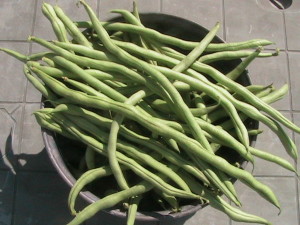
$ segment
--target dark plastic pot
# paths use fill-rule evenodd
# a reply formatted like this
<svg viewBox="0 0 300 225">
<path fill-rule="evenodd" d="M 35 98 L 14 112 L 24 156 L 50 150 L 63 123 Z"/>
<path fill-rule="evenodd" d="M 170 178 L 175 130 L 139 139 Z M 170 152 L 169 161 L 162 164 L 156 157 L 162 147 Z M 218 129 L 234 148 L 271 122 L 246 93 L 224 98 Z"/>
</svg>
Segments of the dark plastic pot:
<svg viewBox="0 0 300 225">
<path fill-rule="evenodd" d="M 178 17 L 162 14 L 148 13 L 150 14 L 141 14 L 141 19 L 144 25 L 159 31 L 163 33 L 187 40 L 195 41 L 199 41 L 207 34 L 208 30 L 197 24 L 187 20 Z M 46 130 L 42 130 L 43 137 L 48 154 L 53 164 L 59 173 L 68 185 L 73 186 L 75 182 L 75 178 L 69 170 L 70 158 L 76 150 L 81 147 L 81 145 Z M 197 201 L 188 205 L 182 206 L 181 212 L 175 213 L 171 213 L 168 211 L 138 212 L 136 219 L 136 224 L 177 224 L 183 224 L 183 222 L 194 214 L 200 209 L 207 205 L 199 205 Z M 224 73 L 228 72 L 238 65 L 242 60 L 231 60 L 217 63 L 214 66 Z M 127 215 L 125 213 L 117 209 L 113 209 L 109 210 L 105 210 L 104 212 L 119 218 L 120 224 L 125 224 L 124 219 Z M 88 190 L 79 195 L 89 203 L 96 202 L 99 198 Z M 246 86 L 251 84 L 248 74 L 246 72 L 239 78 L 238 82 Z M 227 160 L 238 161 L 245 167 L 246 162 L 241 160 L 237 155 L 223 155 Z M 246 125 L 248 128 L 257 129 L 258 127 L 258 121 L 248 120 Z M 213 42 L 218 43 L 225 42 L 220 38 L 216 37 Z M 250 139 L 252 147 L 254 144 L 256 139 L 255 135 Z M 121 17 L 110 20 L 112 21 L 122 21 Z M 222 152 L 228 152 L 225 148 Z"/>
</svg>

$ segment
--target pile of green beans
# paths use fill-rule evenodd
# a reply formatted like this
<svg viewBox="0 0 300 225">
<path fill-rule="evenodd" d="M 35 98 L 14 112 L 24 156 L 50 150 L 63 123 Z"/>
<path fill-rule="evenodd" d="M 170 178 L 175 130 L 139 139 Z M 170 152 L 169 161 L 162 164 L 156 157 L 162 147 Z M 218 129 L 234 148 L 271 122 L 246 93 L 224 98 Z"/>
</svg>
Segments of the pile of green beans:
<svg viewBox="0 0 300 225">
<path fill-rule="evenodd" d="M 79 142 L 86 147 L 78 149 L 77 163 L 69 167 L 77 181 L 70 191 L 68 202 L 71 213 L 75 218 L 67 224 L 80 224 L 94 216 L 98 211 L 116 207 L 127 210 L 127 225 L 133 225 L 138 210 L 147 210 L 147 201 L 149 197 L 157 201 L 157 210 L 166 209 L 171 213 L 180 212 L 182 206 L 195 201 L 204 205 L 209 204 L 213 207 L 227 214 L 232 220 L 251 223 L 272 224 L 265 219 L 240 210 L 241 204 L 232 181 L 237 179 L 244 183 L 280 210 L 280 204 L 275 194 L 268 186 L 255 179 L 253 175 L 241 168 L 240 163 L 247 161 L 255 165 L 255 157 L 276 164 L 297 174 L 296 169 L 287 160 L 262 150 L 250 146 L 253 135 L 259 135 L 263 130 L 249 128 L 249 121 L 259 121 L 269 127 L 279 138 L 290 157 L 296 160 L 299 155 L 296 146 L 283 127 L 284 126 L 300 134 L 300 129 L 270 105 L 284 97 L 288 90 L 287 84 L 278 89 L 271 85 L 266 86 L 256 85 L 243 86 L 236 81 L 243 73 L 249 64 L 258 57 L 276 57 L 280 52 L 263 52 L 263 46 L 273 44 L 270 40 L 258 39 L 233 43 L 211 43 L 221 25 L 217 23 L 200 42 L 188 41 L 164 34 L 144 26 L 141 22 L 136 4 L 133 5 L 133 12 L 117 9 L 111 12 L 121 14 L 125 22 L 100 22 L 93 10 L 84 0 L 78 1 L 85 9 L 91 21 L 73 22 L 59 6 L 43 3 L 42 12 L 50 22 L 57 40 L 47 41 L 37 37 L 29 37 L 29 40 L 46 47 L 49 51 L 26 55 L 4 48 L 0 49 L 24 63 L 23 71 L 26 77 L 42 95 L 47 106 L 33 113 L 40 126 L 66 138 L 75 143 Z M 114 190 L 108 188 L 99 193 L 99 200 L 82 209 L 76 209 L 76 200 L 80 192 L 93 183 L 102 185 L 101 180 L 109 178 L 113 184 Z M 240 64 L 230 71 L 224 74 L 214 67 L 214 63 L 231 61 L 240 59 Z M 233 202 L 237 207 L 230 205 L 222 196 Z"/>
</svg>

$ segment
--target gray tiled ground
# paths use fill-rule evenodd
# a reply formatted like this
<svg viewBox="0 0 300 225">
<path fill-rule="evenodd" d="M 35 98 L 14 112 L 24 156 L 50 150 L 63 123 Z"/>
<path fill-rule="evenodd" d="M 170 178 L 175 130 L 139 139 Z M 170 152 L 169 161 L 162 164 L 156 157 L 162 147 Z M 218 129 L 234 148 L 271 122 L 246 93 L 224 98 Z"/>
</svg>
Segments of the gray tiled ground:
<svg viewBox="0 0 300 225">
<path fill-rule="evenodd" d="M 22 63 L 0 52 L 0 148 L 1 152 L 0 173 L 0 225 L 49 225 L 66 224 L 71 218 L 66 205 L 69 188 L 62 180 L 51 164 L 44 147 L 39 127 L 35 121 L 32 112 L 39 108 L 40 94 L 27 82 L 22 73 Z M 292 6 L 284 11 L 280 11 L 274 7 L 266 0 L 218 0 L 214 1 L 200 0 L 189 1 L 171 0 L 138 0 L 138 6 L 141 12 L 161 12 L 185 18 L 195 22 L 209 29 L 219 20 L 222 26 L 218 35 L 228 41 L 242 41 L 254 38 L 265 38 L 277 43 L 267 49 L 281 48 L 280 56 L 267 59 L 257 59 L 249 66 L 249 73 L 253 83 L 266 85 L 272 83 L 277 89 L 286 82 L 291 87 L 289 95 L 273 106 L 280 110 L 289 118 L 293 118 L 296 124 L 300 125 L 300 90 L 299 66 L 300 56 L 300 28 L 299 24 L 300 14 L 300 1 L 294 0 Z M 270 186 L 277 195 L 284 211 L 277 217 L 278 210 L 260 197 L 250 189 L 240 182 L 236 184 L 237 191 L 243 203 L 243 209 L 248 212 L 265 217 L 277 225 L 299 225 L 300 183 L 291 172 L 282 169 L 270 163 L 263 163 L 258 158 L 255 165 L 254 174 L 261 182 Z M 55 38 L 54 34 L 48 30 L 52 25 L 44 18 L 40 9 L 43 0 L 0 0 L 0 46 L 16 50 L 25 54 L 38 52 L 44 49 L 38 45 L 25 42 L 29 34 L 51 40 Z M 227 216 L 209 207 L 198 212 L 192 217 L 180 223 L 187 225 L 233 225 L 242 224 L 231 221 Z M 285 158 L 292 163 L 277 138 L 265 126 L 261 125 L 265 132 L 257 138 L 256 147 Z M 107 10 L 118 8 L 132 9 L 132 0 L 88 0 L 102 20 L 114 17 Z M 51 4 L 57 2 L 72 19 L 85 20 L 87 16 L 82 6 L 78 10 L 75 1 L 49 0 Z M 92 225 L 114 225 L 119 223 L 119 219 L 113 219 L 105 214 L 101 214 L 87 224 Z M 300 135 L 294 135 L 289 131 L 291 137 L 295 136 L 296 145 L 300 148 Z M 300 162 L 298 161 L 298 172 L 300 169 Z M 251 165 L 246 170 L 251 171 Z M 163 225 L 175 224 L 171 222 Z M 81 200 L 79 207 L 83 205 Z M 148 223 L 139 223 L 144 225 Z"/>
</svg>

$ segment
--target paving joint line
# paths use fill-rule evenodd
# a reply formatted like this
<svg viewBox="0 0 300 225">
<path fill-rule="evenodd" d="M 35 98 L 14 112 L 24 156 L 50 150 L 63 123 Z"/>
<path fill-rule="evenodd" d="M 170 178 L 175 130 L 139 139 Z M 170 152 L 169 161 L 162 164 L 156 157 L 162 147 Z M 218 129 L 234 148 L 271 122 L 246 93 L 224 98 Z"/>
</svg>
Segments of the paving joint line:
<svg viewBox="0 0 300 225">
<path fill-rule="evenodd" d="M 226 24 L 225 9 L 225 0 L 222 0 L 222 14 L 223 24 L 222 22 L 223 28 L 223 38 L 226 43 Z"/>
<path fill-rule="evenodd" d="M 295 178 L 295 176 L 293 175 L 254 175 L 254 177 L 261 178 Z"/>
</svg>

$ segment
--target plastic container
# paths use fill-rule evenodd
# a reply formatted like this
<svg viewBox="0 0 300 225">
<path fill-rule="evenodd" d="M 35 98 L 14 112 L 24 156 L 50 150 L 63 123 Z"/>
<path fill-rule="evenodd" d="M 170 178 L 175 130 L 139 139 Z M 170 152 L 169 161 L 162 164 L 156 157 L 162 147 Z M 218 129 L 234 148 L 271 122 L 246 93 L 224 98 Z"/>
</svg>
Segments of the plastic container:
<svg viewBox="0 0 300 225">
<path fill-rule="evenodd" d="M 197 41 L 201 40 L 207 33 L 207 29 L 197 24 L 187 20 L 178 17 L 162 14 L 151 13 L 140 15 L 142 21 L 145 26 L 166 34 L 178 37 L 186 40 Z M 81 145 L 68 140 L 44 129 L 42 131 L 43 137 L 48 154 L 53 164 L 66 183 L 71 186 L 75 184 L 75 179 L 68 168 L 68 164 L 76 148 L 80 148 Z M 168 211 L 138 212 L 136 219 L 136 224 L 150 225 L 167 224 L 183 224 L 184 221 L 189 218 L 206 205 L 201 205 L 196 202 L 191 204 L 183 206 L 181 212 L 175 213 Z M 112 216 L 113 224 L 125 224 L 126 214 L 118 209 L 104 210 L 104 212 Z M 214 66 L 224 73 L 228 72 L 240 63 L 242 60 L 232 60 L 216 63 Z M 97 201 L 98 197 L 89 191 L 84 191 L 79 195 L 89 203 Z M 246 86 L 251 84 L 249 77 L 246 71 L 245 71 L 238 81 L 240 83 Z M 250 120 L 247 123 L 247 128 L 258 129 L 258 122 Z M 252 136 L 250 142 L 251 146 L 255 145 L 256 136 Z M 215 37 L 213 42 L 217 43 L 224 42 L 221 38 Z M 118 17 L 110 21 L 122 21 L 122 18 Z M 237 160 L 241 162 L 243 167 L 245 167 L 246 162 L 239 159 Z"/>
</svg>

